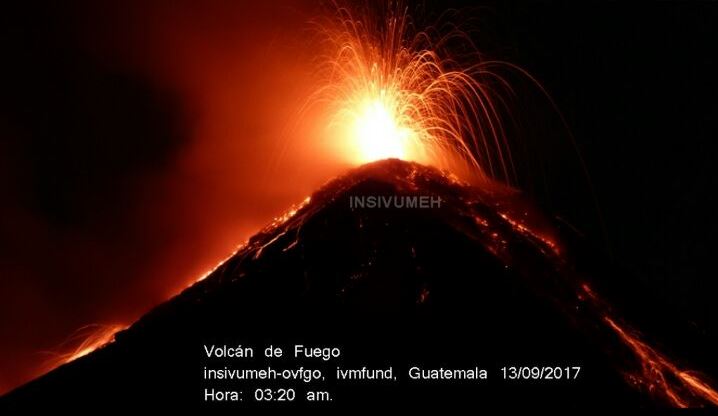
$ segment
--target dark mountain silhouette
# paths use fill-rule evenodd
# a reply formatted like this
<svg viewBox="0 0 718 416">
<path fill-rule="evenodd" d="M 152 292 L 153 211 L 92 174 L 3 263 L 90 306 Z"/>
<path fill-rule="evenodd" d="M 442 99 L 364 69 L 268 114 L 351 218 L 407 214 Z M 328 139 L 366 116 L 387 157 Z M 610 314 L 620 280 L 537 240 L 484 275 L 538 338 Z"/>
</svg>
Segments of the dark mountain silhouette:
<svg viewBox="0 0 718 416">
<path fill-rule="evenodd" d="M 436 169 L 395 159 L 362 166 L 328 183 L 294 211 L 265 228 L 209 276 L 153 310 L 115 337 L 115 341 L 4 396 L 4 406 L 23 408 L 48 405 L 69 409 L 125 406 L 187 409 L 230 409 L 257 406 L 250 396 L 255 387 L 295 387 L 299 398 L 306 390 L 327 390 L 334 401 L 320 405 L 331 408 L 456 406 L 579 407 L 652 406 L 709 403 L 657 352 L 649 348 L 625 327 L 574 269 L 557 226 L 530 207 L 515 192 L 495 186 L 471 187 Z M 328 380 L 315 383 L 203 381 L 203 368 L 267 367 L 321 368 Z M 502 381 L 501 367 L 514 365 L 582 366 L 581 375 L 572 381 Z M 409 381 L 405 370 L 414 365 L 424 368 L 486 368 L 490 375 L 487 381 Z M 422 208 L 350 208 L 350 198 L 360 196 L 440 196 L 440 207 Z M 333 361 L 285 358 L 267 362 L 260 354 L 267 345 L 283 346 L 288 357 L 294 344 L 342 347 L 342 357 Z M 336 368 L 385 368 L 393 364 L 398 381 L 333 381 Z M 204 344 L 253 346 L 259 355 L 250 360 L 211 360 L 204 357 Z M 208 387 L 243 389 L 243 404 L 204 403 L 204 391 Z M 267 403 L 260 406 L 301 407 L 307 403 L 299 400 L 295 403 Z"/>
</svg>

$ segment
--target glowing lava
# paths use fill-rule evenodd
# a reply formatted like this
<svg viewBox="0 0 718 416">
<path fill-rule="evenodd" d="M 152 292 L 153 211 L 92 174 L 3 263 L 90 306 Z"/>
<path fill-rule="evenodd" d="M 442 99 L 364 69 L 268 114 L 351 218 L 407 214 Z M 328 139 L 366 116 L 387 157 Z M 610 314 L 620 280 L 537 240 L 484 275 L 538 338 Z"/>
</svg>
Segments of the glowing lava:
<svg viewBox="0 0 718 416">
<path fill-rule="evenodd" d="M 62 365 L 69 363 L 85 356 L 113 342 L 117 333 L 130 327 L 132 325 L 116 324 L 107 325 L 97 324 L 90 324 L 80 328 L 58 347 L 57 352 L 53 351 L 47 352 L 50 356 L 40 372 L 42 375 Z M 311 197 L 307 197 L 299 203 L 292 206 L 287 212 L 276 218 L 268 225 L 259 232 L 267 233 L 280 227 L 293 218 L 296 213 L 311 202 Z M 232 253 L 206 272 L 193 280 L 187 287 L 191 286 L 203 280 L 223 266 L 230 259 L 242 250 L 247 250 L 253 247 L 257 249 L 257 255 L 261 254 L 265 246 L 254 247 L 257 243 L 244 242 L 237 247 Z M 273 240 L 265 245 L 272 244 Z"/>
<path fill-rule="evenodd" d="M 441 34 L 435 27 L 417 32 L 401 2 L 388 1 L 382 10 L 363 9 L 357 17 L 346 7 L 338 7 L 333 19 L 318 26 L 330 48 L 323 80 L 324 84 L 311 99 L 329 104 L 334 115 L 330 125 L 339 128 L 339 134 L 331 137 L 344 137 L 343 156 L 357 164 L 388 158 L 397 158 L 435 166 L 456 172 L 457 162 L 477 173 L 479 178 L 490 178 L 510 186 L 517 185 L 512 152 L 503 123 L 505 117 L 511 117 L 510 101 L 515 92 L 506 78 L 500 75 L 499 69 L 514 70 L 531 81 L 545 93 L 530 75 L 509 63 L 483 60 L 469 38 L 452 23 L 450 32 Z M 699 406 L 718 403 L 718 393 L 705 381 L 693 373 L 678 369 L 676 365 L 621 327 L 589 287 L 585 284 L 583 290 L 599 315 L 605 315 L 605 324 L 633 351 L 642 364 L 643 371 L 626 376 L 630 383 L 664 399 L 676 407 Z M 561 251 L 556 243 L 505 214 L 504 218 L 520 233 L 531 235 L 550 249 L 545 252 L 561 257 Z M 463 57 L 453 53 L 457 43 L 462 45 Z"/>
<path fill-rule="evenodd" d="M 381 13 L 381 18 L 355 19 L 347 8 L 338 8 L 336 16 L 327 24 L 319 24 L 332 51 L 323 74 L 324 86 L 316 92 L 310 101 L 328 103 L 332 114 L 330 127 L 338 129 L 345 158 L 359 164 L 390 158 L 408 160 L 448 168 L 456 161 L 465 163 L 483 175 L 510 185 L 514 176 L 511 150 L 502 124 L 502 114 L 506 113 L 507 97 L 514 93 L 507 81 L 496 72 L 497 66 L 516 68 L 501 62 L 480 61 L 465 67 L 458 60 L 442 55 L 448 44 L 463 39 L 472 51 L 471 42 L 458 30 L 440 36 L 431 30 L 413 33 L 405 8 L 395 7 Z M 676 407 L 718 405 L 718 392 L 695 373 L 681 369 L 619 322 L 586 283 L 578 293 L 579 299 L 588 299 L 587 304 L 604 317 L 602 322 L 634 353 L 641 364 L 640 371 L 626 372 L 628 381 L 636 387 L 663 398 Z M 53 367 L 76 359 L 111 341 L 121 326 L 94 328 L 88 336 L 68 353 L 59 355 Z M 265 247 L 278 241 L 290 228 L 288 224 L 300 208 L 309 204 L 308 198 L 298 207 L 273 222 L 260 236 L 281 229 L 273 238 L 263 244 L 257 239 L 234 253 L 254 251 L 254 257 L 260 256 Z M 561 258 L 563 252 L 554 240 L 534 230 L 507 214 L 501 214 L 502 218 L 519 233 L 546 246 L 545 253 Z M 222 267 L 223 261 L 198 281 Z M 476 224 L 487 224 L 483 219 L 476 217 Z M 282 250 L 292 249 L 296 240 Z M 478 51 L 472 57 L 479 59 Z"/>
<path fill-rule="evenodd" d="M 80 328 L 57 349 L 65 351 L 57 353 L 50 353 L 51 357 L 46 364 L 43 373 L 51 370 L 59 366 L 73 361 L 87 355 L 100 348 L 114 341 L 115 334 L 127 328 L 127 325 L 115 324 L 108 325 L 92 324 Z"/>
<path fill-rule="evenodd" d="M 344 7 L 338 7 L 331 18 L 316 23 L 325 51 L 318 74 L 319 86 L 309 101 L 309 105 L 323 105 L 328 117 L 330 147 L 338 148 L 340 158 L 359 164 L 387 158 L 396 158 L 452 170 L 470 171 L 474 176 L 489 177 L 510 184 L 515 176 L 503 119 L 509 113 L 507 105 L 513 93 L 509 84 L 499 71 L 517 68 L 501 62 L 483 60 L 467 35 L 453 25 L 452 30 L 442 33 L 432 27 L 418 32 L 401 2 L 388 2 L 378 9 L 364 8 L 355 13 Z"/>
<path fill-rule="evenodd" d="M 409 153 L 410 141 L 414 133 L 410 128 L 397 125 L 397 118 L 384 98 L 384 93 L 379 98 L 367 101 L 360 109 L 353 124 L 354 142 L 356 149 L 357 162 L 361 163 L 388 158 L 408 159 Z"/>
</svg>

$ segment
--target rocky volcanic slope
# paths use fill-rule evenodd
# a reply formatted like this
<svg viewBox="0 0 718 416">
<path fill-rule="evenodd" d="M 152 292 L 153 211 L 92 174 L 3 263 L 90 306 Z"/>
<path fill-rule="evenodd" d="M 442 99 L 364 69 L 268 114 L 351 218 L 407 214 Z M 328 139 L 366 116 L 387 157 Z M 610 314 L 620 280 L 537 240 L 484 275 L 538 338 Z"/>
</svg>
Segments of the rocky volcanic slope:
<svg viewBox="0 0 718 416">
<path fill-rule="evenodd" d="M 400 380 L 395 384 L 330 383 L 318 386 L 333 392 L 334 402 L 325 406 L 417 406 L 445 404 L 527 406 L 575 406 L 654 405 L 655 399 L 628 385 L 622 373 L 642 366 L 631 349 L 605 319 L 591 289 L 576 277 L 551 223 L 544 220 L 508 190 L 473 188 L 440 171 L 413 163 L 389 160 L 362 166 L 328 183 L 301 205 L 260 232 L 207 277 L 145 315 L 105 347 L 61 367 L 5 396 L 4 405 L 23 407 L 48 405 L 68 408 L 149 404 L 157 407 L 187 409 L 204 406 L 202 373 L 204 365 L 228 365 L 209 362 L 203 356 L 203 344 L 253 345 L 260 353 L 265 345 L 294 345 L 342 346 L 342 359 L 328 365 L 327 378 L 333 378 L 334 367 L 393 366 Z M 502 382 L 501 365 L 581 365 L 583 373 L 575 382 Z M 459 368 L 479 366 L 490 371 L 489 381 L 426 383 L 408 381 L 404 368 L 416 364 L 426 368 Z M 350 198 L 358 196 L 425 196 L 441 198 L 440 208 L 350 208 Z M 288 360 L 271 364 L 276 367 L 321 366 L 316 360 Z M 303 389 L 303 383 L 284 383 Z"/>
</svg>

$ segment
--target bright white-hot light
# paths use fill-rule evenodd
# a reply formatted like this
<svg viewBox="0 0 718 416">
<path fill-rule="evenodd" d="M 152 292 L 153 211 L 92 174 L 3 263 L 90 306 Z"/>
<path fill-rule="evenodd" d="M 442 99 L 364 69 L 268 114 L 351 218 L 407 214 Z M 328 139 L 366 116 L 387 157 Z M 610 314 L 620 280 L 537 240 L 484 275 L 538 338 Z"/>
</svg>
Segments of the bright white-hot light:
<svg viewBox="0 0 718 416">
<path fill-rule="evenodd" d="M 380 98 L 376 98 L 372 100 L 366 100 L 359 110 L 355 114 L 355 118 L 352 132 L 356 156 L 359 162 L 369 162 L 389 158 L 408 159 L 408 148 L 411 137 L 411 129 L 398 125 L 397 118 L 385 101 Z"/>
</svg>

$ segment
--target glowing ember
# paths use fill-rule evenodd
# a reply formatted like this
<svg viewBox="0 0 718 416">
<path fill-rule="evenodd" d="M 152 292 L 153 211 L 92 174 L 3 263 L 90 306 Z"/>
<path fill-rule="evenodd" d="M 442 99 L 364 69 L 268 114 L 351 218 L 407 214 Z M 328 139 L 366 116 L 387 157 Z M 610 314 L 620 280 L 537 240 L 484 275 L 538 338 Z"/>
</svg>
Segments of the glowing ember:
<svg viewBox="0 0 718 416">
<path fill-rule="evenodd" d="M 79 329 L 67 340 L 60 345 L 57 349 L 64 352 L 49 352 L 52 357 L 43 368 L 42 373 L 48 372 L 62 365 L 73 361 L 91 353 L 96 350 L 112 342 L 116 333 L 128 328 L 130 325 L 120 325 L 118 324 L 110 325 L 91 324 L 83 327 Z M 283 224 L 293 217 L 299 210 L 309 204 L 312 198 L 308 197 L 299 203 L 294 205 L 287 212 L 273 220 L 262 232 L 267 232 L 276 228 Z M 246 249 L 249 243 L 243 243 L 236 248 L 231 254 L 222 260 L 209 270 L 201 275 L 190 283 L 189 287 L 203 280 L 222 266 L 231 258 L 241 250 Z M 264 247 L 263 245 L 258 251 L 259 253 Z"/>
<path fill-rule="evenodd" d="M 694 407 L 706 404 L 718 405 L 718 392 L 696 374 L 680 369 L 666 357 L 617 324 L 615 320 L 606 315 L 605 321 L 631 349 L 639 359 L 642 365 L 639 371 L 627 374 L 628 379 L 635 385 L 657 395 L 663 395 L 670 402 L 677 407 Z"/>
<path fill-rule="evenodd" d="M 359 164 L 386 158 L 398 158 L 451 169 L 459 165 L 475 173 L 509 182 L 514 175 L 509 156 L 510 150 L 502 125 L 502 115 L 508 111 L 506 104 L 512 92 L 507 81 L 496 72 L 498 68 L 510 69 L 515 68 L 504 63 L 483 61 L 465 34 L 457 29 L 440 35 L 437 30 L 416 31 L 401 2 L 388 2 L 383 10 L 364 9 L 356 16 L 346 8 L 339 7 L 331 20 L 319 22 L 318 26 L 329 52 L 320 75 L 321 86 L 310 99 L 311 104 L 321 103 L 329 105 L 331 140 L 341 140 L 339 148 L 344 159 Z M 464 56 L 460 61 L 449 49 L 461 49 Z"/>
<path fill-rule="evenodd" d="M 93 324 L 87 325 L 79 329 L 57 349 L 66 351 L 61 353 L 50 353 L 53 357 L 46 363 L 46 371 L 49 371 L 59 366 L 70 362 L 89 354 L 98 349 L 112 342 L 116 333 L 127 328 L 129 326 L 120 324 L 106 325 Z"/>
<path fill-rule="evenodd" d="M 479 175 L 501 180 L 509 185 L 514 175 L 510 149 L 502 124 L 502 115 L 508 111 L 503 95 L 513 93 L 508 82 L 494 71 L 496 67 L 511 66 L 503 63 L 481 61 L 477 52 L 471 52 L 475 63 L 465 66 L 443 54 L 449 44 L 461 39 L 472 50 L 470 41 L 458 30 L 439 36 L 435 30 L 414 32 L 405 9 L 392 2 L 388 10 L 383 10 L 379 19 L 367 16 L 366 20 L 357 19 L 345 8 L 337 8 L 338 20 L 319 25 L 333 51 L 323 75 L 324 84 L 311 99 L 315 102 L 328 103 L 331 107 L 330 127 L 338 130 L 345 158 L 359 164 L 389 158 L 408 160 L 444 167 L 459 161 L 478 171 Z M 600 313 L 604 324 L 634 353 L 641 365 L 636 371 L 626 371 L 627 379 L 635 386 L 659 396 L 678 407 L 718 404 L 718 393 L 697 374 L 681 369 L 660 352 L 650 346 L 611 313 L 588 284 L 583 283 L 576 296 Z M 73 338 L 68 352 L 55 356 L 52 367 L 77 359 L 112 341 L 115 334 L 125 326 L 87 326 Z M 518 233 L 529 236 L 546 247 L 545 253 L 562 258 L 563 252 L 555 240 L 502 212 L 501 217 Z M 239 247 L 229 258 L 244 250 L 255 250 L 254 257 L 258 258 L 265 248 L 279 240 L 287 230 L 283 230 L 263 244 L 258 241 Z M 310 203 L 308 198 L 284 215 L 275 219 L 262 233 L 277 229 Z M 195 281 L 202 280 L 225 263 L 226 259 Z M 486 219 L 475 217 L 476 224 L 487 227 Z M 418 300 L 424 303 L 429 293 L 425 288 Z M 283 251 L 289 250 L 298 243 L 295 239 Z"/>
</svg>

